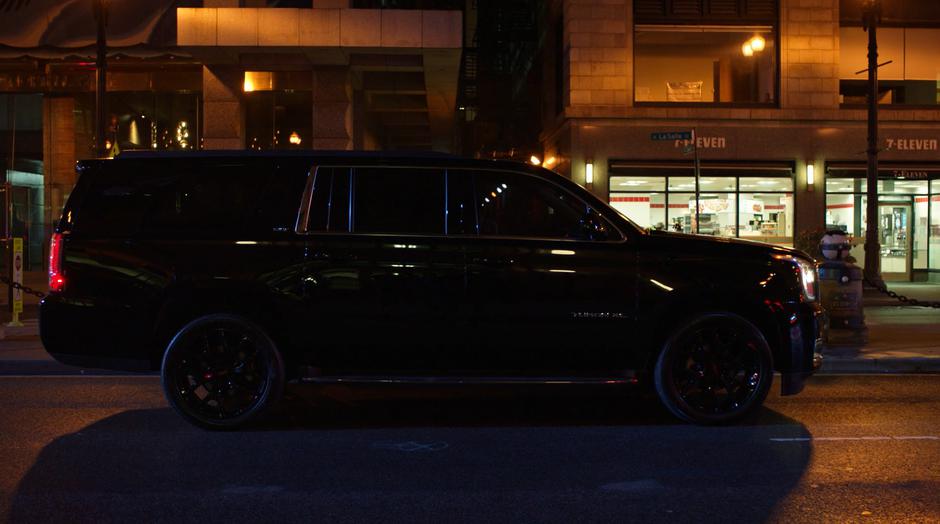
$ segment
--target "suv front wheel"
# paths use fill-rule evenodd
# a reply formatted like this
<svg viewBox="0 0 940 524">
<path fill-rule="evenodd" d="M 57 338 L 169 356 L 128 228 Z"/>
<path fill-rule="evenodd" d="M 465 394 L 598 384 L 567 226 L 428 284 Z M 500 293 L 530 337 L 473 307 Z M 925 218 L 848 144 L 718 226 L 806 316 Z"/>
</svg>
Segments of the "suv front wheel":
<svg viewBox="0 0 940 524">
<path fill-rule="evenodd" d="M 740 316 L 728 313 L 713 313 L 698 316 L 681 326 L 667 341 L 656 363 L 654 374 L 656 390 L 663 404 L 677 417 L 698 424 L 720 424 L 739 419 L 761 406 L 769 391 L 773 378 L 772 356 L 765 338 L 755 326 Z"/>
<path fill-rule="evenodd" d="M 278 400 L 283 389 L 284 364 L 275 344 L 259 326 L 242 317 L 226 314 L 213 314 L 196 319 L 182 328 L 171 341 L 164 355 L 161 368 L 162 385 L 167 399 L 173 408 L 191 423 L 206 429 L 234 429 L 255 421 Z"/>
</svg>

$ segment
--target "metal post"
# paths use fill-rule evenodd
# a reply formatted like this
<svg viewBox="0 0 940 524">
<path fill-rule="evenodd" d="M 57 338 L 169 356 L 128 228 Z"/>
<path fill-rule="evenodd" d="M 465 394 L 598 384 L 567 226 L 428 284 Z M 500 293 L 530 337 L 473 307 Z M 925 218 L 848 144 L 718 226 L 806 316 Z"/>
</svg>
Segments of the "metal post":
<svg viewBox="0 0 940 524">
<path fill-rule="evenodd" d="M 693 163 L 695 182 L 695 214 L 696 222 L 695 233 L 700 235 L 700 165 L 697 144 L 697 134 L 695 129 L 693 127 L 691 134 L 693 153 Z"/>
<path fill-rule="evenodd" d="M 107 156 L 108 150 L 105 144 L 107 133 L 107 123 L 106 119 L 107 111 L 106 102 L 107 80 L 107 44 L 106 37 L 107 15 L 107 5 L 106 0 L 95 0 L 94 7 L 94 14 L 97 25 L 97 40 L 96 79 L 96 146 L 97 156 L 102 158 Z"/>
<path fill-rule="evenodd" d="M 868 35 L 868 90 L 867 189 L 865 256 L 864 274 L 868 281 L 883 286 L 880 264 L 880 239 L 878 215 L 878 110 L 878 70 L 877 25 L 880 20 L 880 0 L 865 0 L 863 23 Z"/>
<path fill-rule="evenodd" d="M 6 257 L 7 271 L 7 276 L 12 283 L 14 274 L 13 261 L 12 230 L 13 203 L 12 196 L 12 187 L 9 181 L 9 173 L 15 169 L 16 105 L 16 94 L 9 94 L 7 99 L 8 119 L 12 137 L 10 145 L 10 153 L 9 172 L 4 165 L 2 180 L 4 192 L 3 211 L 4 215 L 3 242 Z M 13 300 L 13 287 L 8 285 L 8 308 L 12 315 L 14 309 Z"/>
</svg>

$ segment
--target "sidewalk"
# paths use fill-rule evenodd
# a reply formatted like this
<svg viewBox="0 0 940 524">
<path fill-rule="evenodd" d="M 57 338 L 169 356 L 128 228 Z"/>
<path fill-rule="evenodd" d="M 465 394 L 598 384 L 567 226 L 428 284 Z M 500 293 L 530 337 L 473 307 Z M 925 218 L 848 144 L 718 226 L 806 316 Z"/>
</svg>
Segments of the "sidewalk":
<svg viewBox="0 0 940 524">
<path fill-rule="evenodd" d="M 860 346 L 827 346 L 823 352 L 824 357 L 823 372 L 840 373 L 940 373 L 940 309 L 908 306 L 897 300 L 871 289 L 866 289 L 863 301 L 866 324 L 869 330 L 868 343 Z M 887 288 L 901 295 L 926 301 L 940 301 L 940 283 L 889 283 Z"/>
<path fill-rule="evenodd" d="M 821 373 L 940 373 L 940 309 L 906 306 L 894 299 L 876 293 L 866 293 L 864 301 L 866 322 L 869 330 L 869 343 L 859 346 L 834 346 L 823 348 L 824 362 Z M 3 326 L 0 330 L 0 374 L 37 373 L 63 374 L 76 373 L 76 369 L 56 362 L 44 350 L 38 336 L 38 298 L 25 296 L 23 327 L 4 326 L 9 318 L 6 306 L 5 286 L 0 286 Z M 906 283 L 902 284 L 889 284 L 889 289 L 907 296 L 924 300 L 940 301 L 940 284 Z M 45 291 L 43 275 L 27 274 L 26 285 Z M 78 373 L 102 373 L 95 370 L 82 370 Z"/>
</svg>

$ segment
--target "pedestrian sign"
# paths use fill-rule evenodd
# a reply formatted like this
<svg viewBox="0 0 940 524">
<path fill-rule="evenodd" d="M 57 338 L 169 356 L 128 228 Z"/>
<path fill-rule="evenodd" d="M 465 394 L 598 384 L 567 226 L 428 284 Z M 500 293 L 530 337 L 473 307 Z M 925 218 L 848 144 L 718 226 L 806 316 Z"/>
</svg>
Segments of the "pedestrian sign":
<svg viewBox="0 0 940 524">
<path fill-rule="evenodd" d="M 692 140 L 692 132 L 661 132 L 657 133 L 651 133 L 651 140 L 656 141 L 688 141 Z"/>
</svg>

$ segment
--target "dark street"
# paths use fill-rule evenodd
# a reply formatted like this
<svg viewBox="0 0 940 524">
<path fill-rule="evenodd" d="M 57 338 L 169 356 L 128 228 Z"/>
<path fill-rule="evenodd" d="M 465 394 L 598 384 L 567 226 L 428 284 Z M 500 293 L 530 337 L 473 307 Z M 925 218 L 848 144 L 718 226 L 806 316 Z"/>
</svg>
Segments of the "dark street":
<svg viewBox="0 0 940 524">
<path fill-rule="evenodd" d="M 0 515 L 9 522 L 274 521 L 528 522 L 537 521 L 785 522 L 938 521 L 940 509 L 940 376 L 816 376 L 802 395 L 783 399 L 774 392 L 757 418 L 737 426 L 708 428 L 678 423 L 643 392 L 628 395 L 550 387 L 484 389 L 464 388 L 339 388 L 292 390 L 292 399 L 261 429 L 226 433 L 193 429 L 166 406 L 156 377 L 61 376 L 7 376 L 0 378 L 0 392 L 6 403 L 0 415 Z"/>
</svg>

